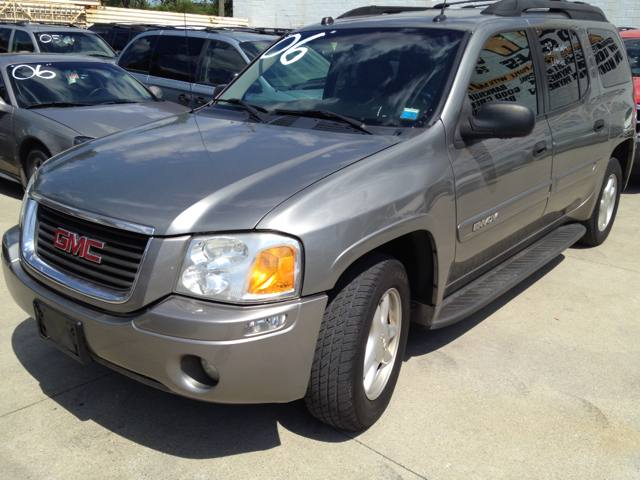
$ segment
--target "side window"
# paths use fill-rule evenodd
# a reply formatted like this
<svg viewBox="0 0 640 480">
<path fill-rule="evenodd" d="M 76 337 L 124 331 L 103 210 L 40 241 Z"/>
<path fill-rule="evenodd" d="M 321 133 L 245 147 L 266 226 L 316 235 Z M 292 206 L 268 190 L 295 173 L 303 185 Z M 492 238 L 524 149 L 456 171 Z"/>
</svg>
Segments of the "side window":
<svg viewBox="0 0 640 480">
<path fill-rule="evenodd" d="M 159 77 L 169 79 L 187 82 L 194 82 L 198 59 L 204 42 L 204 38 L 188 38 L 184 36 L 167 35 L 165 36 L 160 36 L 153 55 L 153 59 L 150 71 L 150 75 Z"/>
<path fill-rule="evenodd" d="M 135 39 L 135 40 L 120 57 L 117 64 L 123 69 L 138 73 L 148 74 L 150 69 L 152 55 L 158 39 L 158 35 L 149 35 Z"/>
<path fill-rule="evenodd" d="M 579 81 L 580 92 L 580 96 L 583 97 L 588 87 L 589 82 L 586 63 L 584 53 L 577 35 L 574 31 L 570 31 L 572 43 L 578 69 Z"/>
<path fill-rule="evenodd" d="M 473 115 L 477 113 L 481 105 L 490 101 L 508 101 L 521 103 L 529 107 L 537 114 L 537 104 L 536 85 L 530 47 L 524 31 L 502 33 L 491 38 L 484 47 L 476 65 L 468 90 L 468 94 L 472 103 Z"/>
<path fill-rule="evenodd" d="M 199 83 L 210 85 L 216 85 L 229 83 L 232 74 L 240 72 L 246 65 L 246 63 L 239 53 L 234 47 L 227 43 L 215 40 L 211 40 L 207 48 L 203 61 L 203 63 L 198 82 Z"/>
<path fill-rule="evenodd" d="M 606 30 L 594 29 L 589 29 L 588 32 L 592 49 L 596 59 L 597 68 L 603 85 L 608 88 L 630 81 L 630 73 L 625 60 L 626 56 L 625 52 L 618 40 L 612 32 Z"/>
<path fill-rule="evenodd" d="M 114 50 L 121 51 L 125 48 L 128 43 L 130 39 L 131 34 L 127 32 L 114 33 L 112 41 L 110 44 Z"/>
<path fill-rule="evenodd" d="M 537 31 L 545 62 L 551 109 L 557 109 L 580 100 L 580 90 L 577 70 L 576 57 L 572 45 L 572 39 L 568 29 L 549 29 Z"/>
<path fill-rule="evenodd" d="M 15 30 L 11 50 L 13 52 L 35 52 L 35 47 L 31 38 L 29 34 L 25 31 L 19 30 Z"/>
<path fill-rule="evenodd" d="M 8 53 L 9 40 L 11 35 L 11 29 L 5 28 L 0 28 L 0 53 Z"/>
</svg>

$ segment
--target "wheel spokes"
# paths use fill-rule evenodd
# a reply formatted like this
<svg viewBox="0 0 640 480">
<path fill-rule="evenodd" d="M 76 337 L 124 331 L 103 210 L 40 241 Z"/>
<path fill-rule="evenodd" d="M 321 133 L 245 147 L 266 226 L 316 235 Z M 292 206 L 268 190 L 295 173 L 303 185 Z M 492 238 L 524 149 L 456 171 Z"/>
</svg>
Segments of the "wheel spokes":
<svg viewBox="0 0 640 480">
<path fill-rule="evenodd" d="M 384 388 L 390 376 L 397 350 L 398 340 L 401 318 L 401 302 L 398 292 L 394 289 L 389 289 L 382 297 L 374 313 L 367 341 L 364 361 L 363 376 L 363 384 L 367 397 L 371 399 L 377 398 Z"/>
</svg>

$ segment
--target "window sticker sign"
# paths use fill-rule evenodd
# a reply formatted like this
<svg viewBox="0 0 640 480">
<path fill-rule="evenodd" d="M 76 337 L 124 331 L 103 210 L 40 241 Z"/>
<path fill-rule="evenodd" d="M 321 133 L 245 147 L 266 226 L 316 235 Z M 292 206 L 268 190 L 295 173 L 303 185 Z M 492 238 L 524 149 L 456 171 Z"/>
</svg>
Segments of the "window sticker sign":
<svg viewBox="0 0 640 480">
<path fill-rule="evenodd" d="M 42 66 L 38 65 L 34 68 L 33 66 L 25 64 L 14 66 L 12 73 L 13 78 L 17 80 L 27 80 L 32 78 L 35 76 L 39 78 L 46 79 L 52 79 L 56 77 L 56 73 L 52 71 L 46 70 L 41 70 Z"/>
<path fill-rule="evenodd" d="M 270 58 L 282 54 L 279 61 L 284 65 L 290 65 L 301 59 L 308 52 L 308 47 L 304 47 L 303 45 L 317 38 L 325 36 L 326 32 L 324 32 L 311 36 L 304 40 L 301 40 L 301 34 L 297 33 L 285 38 L 270 48 L 268 52 L 264 54 L 262 58 Z M 285 47 L 278 50 L 278 48 L 281 44 L 285 44 Z"/>
</svg>

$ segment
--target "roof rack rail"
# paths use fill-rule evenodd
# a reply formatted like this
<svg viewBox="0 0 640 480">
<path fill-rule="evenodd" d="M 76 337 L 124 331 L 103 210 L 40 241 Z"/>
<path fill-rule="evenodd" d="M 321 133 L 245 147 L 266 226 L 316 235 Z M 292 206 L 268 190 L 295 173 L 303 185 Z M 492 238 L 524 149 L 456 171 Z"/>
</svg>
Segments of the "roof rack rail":
<svg viewBox="0 0 640 480">
<path fill-rule="evenodd" d="M 561 13 L 567 15 L 569 18 L 579 20 L 587 20 L 608 22 L 607 18 L 600 8 L 580 2 L 572 2 L 565 0 L 502 0 L 491 5 L 481 12 L 483 14 L 491 14 L 499 16 L 517 17 L 522 16 L 523 13 L 530 10 L 546 10 L 550 13 Z"/>
<path fill-rule="evenodd" d="M 431 10 L 433 7 L 414 7 L 392 6 L 367 6 L 365 7 L 361 7 L 348 11 L 337 17 L 338 19 L 361 16 L 365 16 L 389 14 L 393 14 L 411 11 L 422 11 Z"/>
<path fill-rule="evenodd" d="M 474 8 L 485 7 L 494 2 L 495 1 L 501 1 L 499 0 L 462 0 L 464 1 L 440 3 L 435 5 L 430 8 L 434 9 L 438 9 L 447 8 L 451 6 L 463 5 L 468 4 L 476 4 L 480 3 L 483 5 L 470 5 L 460 8 Z"/>
<path fill-rule="evenodd" d="M 56 26 L 65 27 L 82 28 L 77 25 L 69 23 L 53 22 L 44 21 L 28 20 L 19 20 L 1 19 L 0 24 L 7 24 L 21 26 L 39 25 Z"/>
</svg>

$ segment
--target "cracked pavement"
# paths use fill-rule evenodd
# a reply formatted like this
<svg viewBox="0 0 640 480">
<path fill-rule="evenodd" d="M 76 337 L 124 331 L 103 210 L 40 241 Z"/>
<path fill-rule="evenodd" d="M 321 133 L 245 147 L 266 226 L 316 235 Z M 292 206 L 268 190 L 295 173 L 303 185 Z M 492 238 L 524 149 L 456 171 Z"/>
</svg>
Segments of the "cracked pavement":
<svg viewBox="0 0 640 480">
<path fill-rule="evenodd" d="M 573 247 L 484 309 L 459 323 L 434 332 L 411 329 L 406 355 L 394 397 L 382 419 L 363 434 L 339 432 L 308 416 L 302 403 L 254 405 L 211 405 L 175 396 L 138 383 L 95 363 L 84 367 L 39 339 L 32 319 L 15 305 L 0 277 L 0 479 L 236 479 L 266 478 L 429 479 L 636 479 L 640 476 L 640 258 L 640 178 L 635 178 L 623 195 L 611 237 L 599 248 Z M 0 178 L 0 231 L 17 224 L 22 189 Z"/>
</svg>

